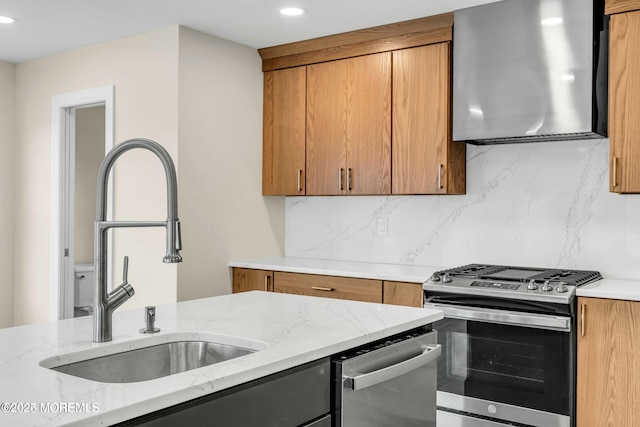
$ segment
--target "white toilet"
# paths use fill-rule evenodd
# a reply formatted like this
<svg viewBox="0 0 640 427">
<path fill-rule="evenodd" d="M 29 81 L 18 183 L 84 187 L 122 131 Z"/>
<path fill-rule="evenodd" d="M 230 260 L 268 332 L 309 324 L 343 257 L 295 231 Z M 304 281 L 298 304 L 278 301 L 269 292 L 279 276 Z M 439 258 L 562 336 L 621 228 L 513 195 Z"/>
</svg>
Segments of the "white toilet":
<svg viewBox="0 0 640 427">
<path fill-rule="evenodd" d="M 74 307 L 75 317 L 92 314 L 93 308 L 94 286 L 94 265 L 91 263 L 74 264 Z"/>
</svg>

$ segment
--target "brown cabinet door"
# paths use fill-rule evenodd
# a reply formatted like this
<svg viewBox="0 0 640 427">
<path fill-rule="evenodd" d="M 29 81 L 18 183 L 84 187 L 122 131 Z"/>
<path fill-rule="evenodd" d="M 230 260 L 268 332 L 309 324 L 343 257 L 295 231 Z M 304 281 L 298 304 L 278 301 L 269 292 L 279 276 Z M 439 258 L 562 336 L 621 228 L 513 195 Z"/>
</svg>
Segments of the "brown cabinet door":
<svg viewBox="0 0 640 427">
<path fill-rule="evenodd" d="M 621 193 L 640 193 L 640 119 L 640 54 L 640 11 L 619 14 L 611 16 L 610 37 L 609 96 L 610 177 L 610 191 Z"/>
<path fill-rule="evenodd" d="M 392 152 L 392 194 L 461 194 L 465 192 L 466 148 L 463 143 L 455 143 L 451 141 L 451 115 L 450 44 L 447 42 L 413 48 L 393 51 L 393 117 Z"/>
<path fill-rule="evenodd" d="M 265 72 L 264 77 L 263 136 L 263 195 L 305 195 L 305 150 L 306 66 L 287 69 Z"/>
<path fill-rule="evenodd" d="M 347 158 L 346 193 L 356 195 L 390 194 L 391 188 L 391 53 L 387 52 L 379 54 L 363 56 L 346 60 L 348 68 L 347 97 L 348 102 L 347 117 Z"/>
<path fill-rule="evenodd" d="M 268 291 L 273 291 L 273 271 L 248 269 L 233 267 L 232 270 L 232 292 L 235 293 L 257 290 Z"/>
<path fill-rule="evenodd" d="M 318 275 L 293 273 L 279 272 L 275 272 L 275 282 L 274 291 L 284 293 L 322 297 L 382 303 L 382 281 L 377 280 L 363 279 Z"/>
<path fill-rule="evenodd" d="M 390 194 L 391 141 L 390 136 L 391 114 L 391 56 L 389 52 L 307 66 L 307 195 L 374 194 Z"/>
<path fill-rule="evenodd" d="M 383 303 L 415 307 L 423 307 L 423 289 L 421 283 L 413 283 L 399 282 L 383 281 Z"/>
<path fill-rule="evenodd" d="M 636 10 L 640 10 L 640 0 L 606 0 L 605 5 L 605 13 L 608 15 L 616 13 L 631 11 Z"/>
<path fill-rule="evenodd" d="M 307 182 L 307 195 L 338 195 L 344 193 L 345 183 L 347 123 L 347 95 L 346 91 L 347 73 L 347 62 L 344 60 L 307 66 L 307 142 L 306 146 Z"/>
<path fill-rule="evenodd" d="M 577 413 L 577 427 L 630 427 L 638 425 L 640 418 L 640 331 L 640 302 L 580 297 L 578 301 Z"/>
</svg>

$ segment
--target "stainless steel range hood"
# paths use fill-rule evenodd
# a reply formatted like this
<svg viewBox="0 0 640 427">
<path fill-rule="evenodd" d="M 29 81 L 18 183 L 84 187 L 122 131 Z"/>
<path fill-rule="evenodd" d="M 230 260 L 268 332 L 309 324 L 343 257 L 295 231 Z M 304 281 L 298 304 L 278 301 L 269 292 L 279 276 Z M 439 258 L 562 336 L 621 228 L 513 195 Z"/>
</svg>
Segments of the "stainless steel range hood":
<svg viewBox="0 0 640 427">
<path fill-rule="evenodd" d="M 505 0 L 498 2 L 456 11 L 454 18 L 453 67 L 453 140 L 478 144 L 485 144 L 601 138 L 607 136 L 607 85 L 608 19 L 604 16 L 602 0 Z"/>
</svg>

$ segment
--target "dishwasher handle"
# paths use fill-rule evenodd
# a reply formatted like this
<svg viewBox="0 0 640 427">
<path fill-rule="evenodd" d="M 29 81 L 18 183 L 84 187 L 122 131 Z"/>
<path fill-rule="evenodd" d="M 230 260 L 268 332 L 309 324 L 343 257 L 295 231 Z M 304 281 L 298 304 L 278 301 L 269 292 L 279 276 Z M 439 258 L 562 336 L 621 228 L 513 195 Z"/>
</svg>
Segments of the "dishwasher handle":
<svg viewBox="0 0 640 427">
<path fill-rule="evenodd" d="M 343 380 L 346 388 L 356 391 L 364 389 L 403 375 L 434 361 L 441 355 L 441 345 L 437 344 L 424 347 L 422 353 L 417 356 L 396 364 L 368 373 L 355 376 L 343 375 Z"/>
</svg>

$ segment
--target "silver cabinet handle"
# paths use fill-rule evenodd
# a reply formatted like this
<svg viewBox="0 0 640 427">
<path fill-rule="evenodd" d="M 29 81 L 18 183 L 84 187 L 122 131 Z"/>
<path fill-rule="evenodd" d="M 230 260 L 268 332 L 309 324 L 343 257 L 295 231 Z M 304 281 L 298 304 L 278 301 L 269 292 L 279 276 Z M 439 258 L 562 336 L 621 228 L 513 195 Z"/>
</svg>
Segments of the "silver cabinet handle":
<svg viewBox="0 0 640 427">
<path fill-rule="evenodd" d="M 269 276 L 267 275 L 265 276 L 264 285 L 264 289 L 265 291 L 269 291 Z"/>
<path fill-rule="evenodd" d="M 435 308 L 443 311 L 445 317 L 466 320 L 525 327 L 570 332 L 571 328 L 571 322 L 569 317 L 530 313 L 526 313 L 495 309 L 481 308 L 461 306 L 452 306 L 444 304 L 430 303 L 424 303 L 424 308 Z"/>
<path fill-rule="evenodd" d="M 340 168 L 339 171 L 339 189 L 340 191 L 344 190 L 343 181 L 343 168 Z"/>
<path fill-rule="evenodd" d="M 618 170 L 617 172 L 618 166 L 618 159 L 617 157 L 613 157 L 613 168 L 612 166 L 613 171 L 612 172 L 613 176 L 613 180 L 612 187 L 614 187 L 614 188 L 618 186 L 617 179 Z"/>
<path fill-rule="evenodd" d="M 438 190 L 442 189 L 442 170 L 443 166 L 444 165 L 440 164 L 438 166 L 438 177 L 437 186 Z"/>
<path fill-rule="evenodd" d="M 302 181 L 302 169 L 298 169 L 297 184 L 297 191 L 300 192 L 302 191 L 302 185 L 301 187 Z"/>
<path fill-rule="evenodd" d="M 352 189 L 352 170 L 353 169 L 349 168 L 347 170 L 347 188 L 350 192 Z"/>
<path fill-rule="evenodd" d="M 344 386 L 355 391 L 370 387 L 408 373 L 420 367 L 436 360 L 441 355 L 441 345 L 438 344 L 425 347 L 419 355 L 394 365 L 389 366 L 369 373 L 353 376 L 343 375 L 343 381 L 347 380 Z"/>
<path fill-rule="evenodd" d="M 585 335 L 585 320 L 586 304 L 582 304 L 581 307 L 581 337 L 584 337 Z"/>
</svg>

